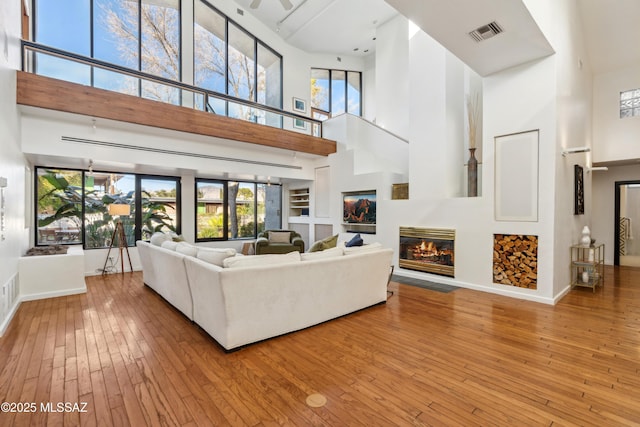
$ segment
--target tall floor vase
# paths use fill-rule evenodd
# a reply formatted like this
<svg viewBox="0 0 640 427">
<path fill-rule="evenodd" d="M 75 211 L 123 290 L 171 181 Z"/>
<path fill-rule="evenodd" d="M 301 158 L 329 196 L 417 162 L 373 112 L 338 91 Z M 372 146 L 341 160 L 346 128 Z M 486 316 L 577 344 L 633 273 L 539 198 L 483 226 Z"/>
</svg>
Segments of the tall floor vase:
<svg viewBox="0 0 640 427">
<path fill-rule="evenodd" d="M 469 148 L 470 153 L 470 157 L 467 163 L 468 169 L 468 197 L 477 197 L 477 170 L 478 162 L 475 156 L 475 152 L 476 148 Z"/>
</svg>

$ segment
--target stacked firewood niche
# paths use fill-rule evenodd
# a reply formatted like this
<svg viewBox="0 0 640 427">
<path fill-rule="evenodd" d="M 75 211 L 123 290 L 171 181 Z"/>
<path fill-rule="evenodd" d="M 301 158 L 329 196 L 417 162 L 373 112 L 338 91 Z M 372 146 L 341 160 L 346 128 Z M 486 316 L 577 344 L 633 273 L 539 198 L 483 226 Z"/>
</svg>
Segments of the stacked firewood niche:
<svg viewBox="0 0 640 427">
<path fill-rule="evenodd" d="M 537 259 L 538 237 L 534 235 L 524 235 L 494 234 L 493 279 L 494 283 L 509 285 L 531 289 L 537 289 Z"/>
</svg>

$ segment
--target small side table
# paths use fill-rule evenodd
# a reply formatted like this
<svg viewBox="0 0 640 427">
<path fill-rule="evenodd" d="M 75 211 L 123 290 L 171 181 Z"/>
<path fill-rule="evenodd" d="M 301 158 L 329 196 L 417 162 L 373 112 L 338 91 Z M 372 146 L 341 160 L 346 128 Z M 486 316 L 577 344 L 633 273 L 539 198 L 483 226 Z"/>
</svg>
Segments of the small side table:
<svg viewBox="0 0 640 427">
<path fill-rule="evenodd" d="M 243 255 L 254 255 L 255 253 L 255 240 L 250 240 L 252 241 L 246 241 L 244 242 L 242 247 L 242 251 L 241 251 Z"/>
</svg>

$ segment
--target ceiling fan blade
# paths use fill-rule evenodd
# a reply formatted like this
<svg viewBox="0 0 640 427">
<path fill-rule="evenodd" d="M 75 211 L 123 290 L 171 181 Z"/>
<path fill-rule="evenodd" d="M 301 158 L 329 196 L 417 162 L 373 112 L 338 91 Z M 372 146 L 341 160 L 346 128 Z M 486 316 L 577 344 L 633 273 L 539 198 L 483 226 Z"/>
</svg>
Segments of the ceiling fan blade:
<svg viewBox="0 0 640 427">
<path fill-rule="evenodd" d="M 280 0 L 280 1 L 282 5 L 285 10 L 289 10 L 293 8 L 293 5 L 290 0 Z"/>
<path fill-rule="evenodd" d="M 250 8 L 253 9 L 257 9 L 259 6 L 261 2 L 261 0 L 253 0 L 251 4 L 250 3 Z"/>
</svg>

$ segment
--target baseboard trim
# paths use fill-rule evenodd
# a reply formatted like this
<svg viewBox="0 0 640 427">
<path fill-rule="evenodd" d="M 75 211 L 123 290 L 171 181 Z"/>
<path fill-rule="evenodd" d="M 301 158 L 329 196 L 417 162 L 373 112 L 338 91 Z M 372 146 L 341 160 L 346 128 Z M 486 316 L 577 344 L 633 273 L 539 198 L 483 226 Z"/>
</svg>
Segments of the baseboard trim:
<svg viewBox="0 0 640 427">
<path fill-rule="evenodd" d="M 21 298 L 19 296 L 15 301 L 8 314 L 0 325 L 0 337 L 4 336 L 5 332 L 13 318 L 19 307 L 21 302 Z"/>
<path fill-rule="evenodd" d="M 65 296 L 87 293 L 86 287 L 83 288 L 66 289 L 60 291 L 39 293 L 35 294 L 23 295 L 19 296 L 21 301 L 29 301 L 50 298 Z"/>
</svg>

